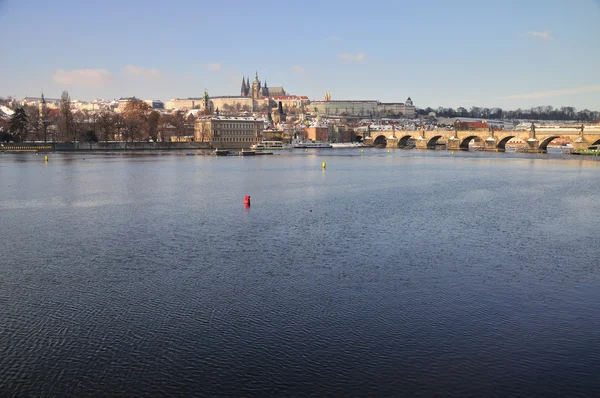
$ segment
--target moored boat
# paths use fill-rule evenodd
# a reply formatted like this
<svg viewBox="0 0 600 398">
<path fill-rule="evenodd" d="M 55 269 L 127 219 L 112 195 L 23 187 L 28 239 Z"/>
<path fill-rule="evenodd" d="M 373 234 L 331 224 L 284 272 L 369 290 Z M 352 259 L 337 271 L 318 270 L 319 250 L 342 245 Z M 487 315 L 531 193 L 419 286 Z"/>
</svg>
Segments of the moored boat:
<svg viewBox="0 0 600 398">
<path fill-rule="evenodd" d="M 281 141 L 269 141 L 265 140 L 251 146 L 251 149 L 256 150 L 276 150 L 291 149 L 291 146 L 289 144 L 285 144 Z"/>
<path fill-rule="evenodd" d="M 305 141 L 302 141 L 298 142 L 292 143 L 292 148 L 305 148 L 309 149 L 311 148 L 320 149 L 329 148 L 333 148 L 331 144 L 327 142 L 319 142 Z"/>
<path fill-rule="evenodd" d="M 583 155 L 600 156 L 600 144 L 596 145 L 589 146 L 588 149 L 577 150 L 570 152 L 573 154 L 579 155 Z"/>
<path fill-rule="evenodd" d="M 229 150 L 220 149 L 216 148 L 213 153 L 217 156 L 228 156 L 229 154 Z"/>
<path fill-rule="evenodd" d="M 353 142 L 351 143 L 331 143 L 331 146 L 334 148 L 362 148 L 366 146 L 361 142 Z"/>
</svg>

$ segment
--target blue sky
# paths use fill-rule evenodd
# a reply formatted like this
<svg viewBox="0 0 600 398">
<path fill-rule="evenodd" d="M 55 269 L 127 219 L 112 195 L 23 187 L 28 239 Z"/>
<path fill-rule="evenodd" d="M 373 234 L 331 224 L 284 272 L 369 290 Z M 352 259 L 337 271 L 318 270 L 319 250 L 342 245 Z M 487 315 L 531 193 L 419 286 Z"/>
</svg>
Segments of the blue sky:
<svg viewBox="0 0 600 398">
<path fill-rule="evenodd" d="M 205 88 L 213 95 L 238 95 L 242 75 L 253 77 L 255 71 L 272 86 L 283 86 L 290 93 L 321 100 L 325 91 L 330 91 L 333 99 L 377 99 L 383 101 L 403 101 L 410 95 L 418 106 L 497 106 L 508 109 L 538 105 L 572 106 L 600 111 L 600 0 L 481 0 L 383 1 L 361 2 L 337 1 L 212 1 L 196 0 L 150 1 L 126 0 L 82 1 L 0 0 L 0 25 L 3 30 L 0 96 L 39 96 L 42 88 L 48 97 L 58 97 L 64 88 L 75 98 L 86 100 L 127 96 L 167 100 L 173 97 L 201 96 Z"/>
</svg>

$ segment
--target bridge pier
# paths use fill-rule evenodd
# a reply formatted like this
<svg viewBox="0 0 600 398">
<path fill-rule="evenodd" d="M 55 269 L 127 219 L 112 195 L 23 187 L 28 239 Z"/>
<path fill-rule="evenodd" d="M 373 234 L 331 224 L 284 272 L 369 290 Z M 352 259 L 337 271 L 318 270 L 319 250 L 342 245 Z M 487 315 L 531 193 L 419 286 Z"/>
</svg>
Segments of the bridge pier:
<svg viewBox="0 0 600 398">
<path fill-rule="evenodd" d="M 398 145 L 399 139 L 395 137 L 389 137 L 386 141 L 386 148 L 398 148 Z"/>
<path fill-rule="evenodd" d="M 456 151 L 461 150 L 460 145 L 461 140 L 458 137 L 454 136 L 450 136 L 446 142 L 446 146 L 448 150 Z"/>
<path fill-rule="evenodd" d="M 415 140 L 415 148 L 418 149 L 428 149 L 427 145 L 428 141 L 428 140 L 422 137 L 417 137 Z"/>
</svg>

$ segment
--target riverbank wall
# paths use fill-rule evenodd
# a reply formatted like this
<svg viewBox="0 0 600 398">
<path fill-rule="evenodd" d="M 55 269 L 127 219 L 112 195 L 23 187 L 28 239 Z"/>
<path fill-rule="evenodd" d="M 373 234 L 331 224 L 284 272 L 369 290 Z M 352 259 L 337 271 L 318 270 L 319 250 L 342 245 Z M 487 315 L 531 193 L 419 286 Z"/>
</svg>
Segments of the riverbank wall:
<svg viewBox="0 0 600 398">
<path fill-rule="evenodd" d="M 157 150 L 192 150 L 211 149 L 210 143 L 186 142 L 127 142 L 99 142 L 95 143 L 25 143 L 11 144 L 5 143 L 0 146 L 0 151 L 10 152 L 33 151 L 43 152 L 48 151 L 62 151 L 66 152 L 75 151 L 134 151 Z"/>
</svg>

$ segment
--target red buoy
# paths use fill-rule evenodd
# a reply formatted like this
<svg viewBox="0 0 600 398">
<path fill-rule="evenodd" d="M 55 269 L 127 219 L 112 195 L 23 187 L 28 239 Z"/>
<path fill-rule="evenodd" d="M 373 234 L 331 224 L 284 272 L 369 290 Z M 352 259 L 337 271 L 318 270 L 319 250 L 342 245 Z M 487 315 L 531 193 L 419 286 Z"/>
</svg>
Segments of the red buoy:
<svg viewBox="0 0 600 398">
<path fill-rule="evenodd" d="M 245 206 L 250 206 L 251 202 L 250 200 L 250 196 L 248 195 L 246 195 L 244 201 Z"/>
</svg>

